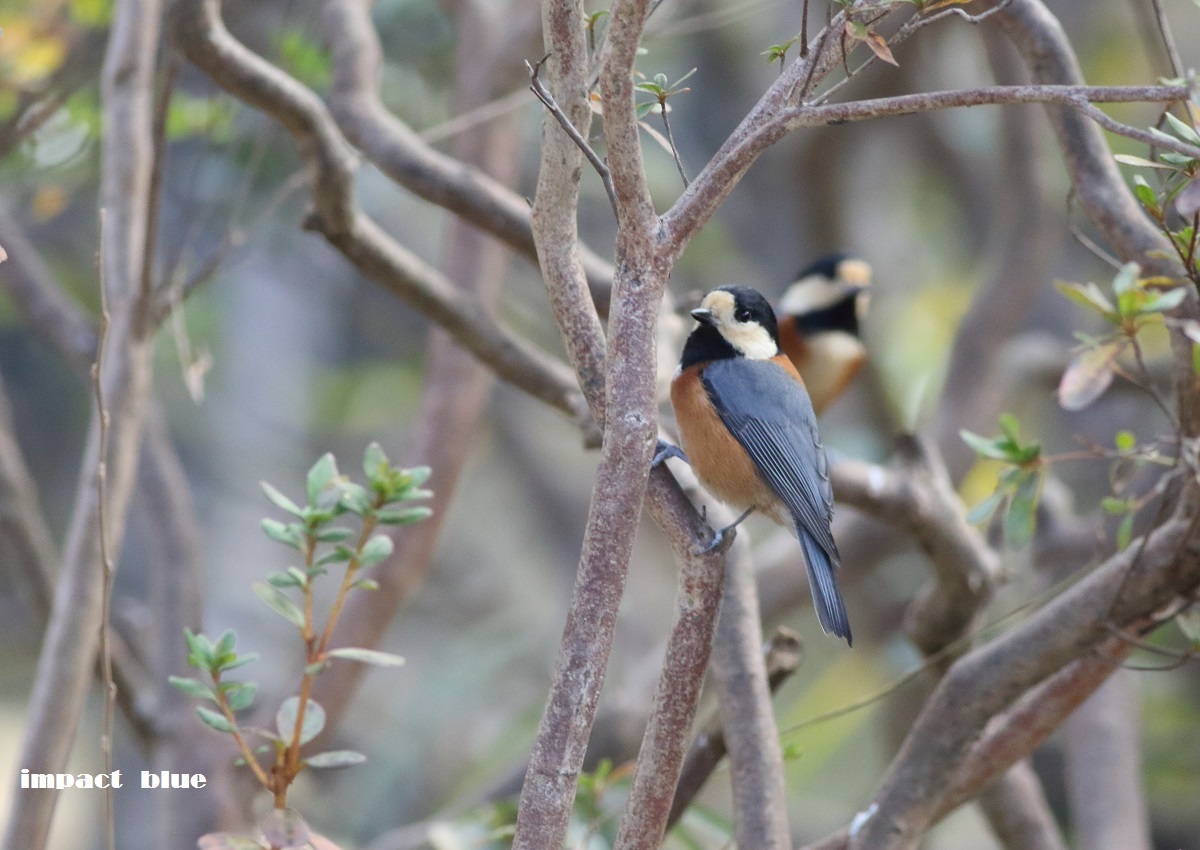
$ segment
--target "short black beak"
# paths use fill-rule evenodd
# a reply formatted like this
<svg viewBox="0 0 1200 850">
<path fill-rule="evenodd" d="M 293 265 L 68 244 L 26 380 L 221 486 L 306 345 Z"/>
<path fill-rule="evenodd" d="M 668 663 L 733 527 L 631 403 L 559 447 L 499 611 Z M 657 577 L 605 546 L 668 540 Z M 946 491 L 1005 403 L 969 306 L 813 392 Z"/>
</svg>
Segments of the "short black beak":
<svg viewBox="0 0 1200 850">
<path fill-rule="evenodd" d="M 691 316 L 700 323 L 707 325 L 713 325 L 714 317 L 710 308 L 698 308 L 691 311 Z"/>
</svg>

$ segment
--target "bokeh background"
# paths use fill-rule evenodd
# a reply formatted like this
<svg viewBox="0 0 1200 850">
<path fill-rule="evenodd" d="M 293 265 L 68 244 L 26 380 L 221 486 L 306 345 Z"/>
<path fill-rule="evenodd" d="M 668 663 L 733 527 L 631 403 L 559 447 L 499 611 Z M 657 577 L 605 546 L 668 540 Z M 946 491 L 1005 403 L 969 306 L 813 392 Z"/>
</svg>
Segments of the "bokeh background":
<svg viewBox="0 0 1200 850">
<path fill-rule="evenodd" d="M 1119 428 L 1150 438 L 1165 426 L 1144 394 L 1122 381 L 1086 414 L 1064 414 L 1052 395 L 1073 340 L 1092 321 L 1053 290 L 1052 280 L 1108 282 L 1114 271 L 1093 249 L 1039 108 L 972 109 L 801 131 L 764 154 L 682 259 L 670 286 L 678 297 L 733 281 L 777 295 L 807 261 L 839 249 L 873 263 L 876 287 L 865 333 L 873 365 L 821 424 L 826 446 L 851 456 L 885 460 L 899 432 L 994 431 L 997 412 L 1010 409 L 1049 452 L 1072 451 L 1078 434 L 1107 444 Z M 249 584 L 288 564 L 288 552 L 261 535 L 258 520 L 273 513 L 257 482 L 301 494 L 306 468 L 326 450 L 355 471 L 367 442 L 378 440 L 393 458 L 412 464 L 429 324 L 300 226 L 306 207 L 298 157 L 286 133 L 182 63 L 168 114 L 156 280 L 182 280 L 216 258 L 215 270 L 158 334 L 155 387 L 194 501 L 206 632 L 237 629 L 240 646 L 263 655 L 249 671 L 269 702 L 294 688 L 301 656 L 290 627 L 256 599 Z M 369 672 L 334 741 L 369 754 L 367 765 L 299 783 L 295 803 L 319 830 L 349 847 L 482 847 L 516 791 L 542 706 L 574 575 L 596 459 L 568 421 L 509 386 L 495 385 L 476 436 L 454 449 L 468 458 L 431 565 L 390 627 L 384 649 L 407 657 L 405 668 Z M 769 623 L 794 627 L 805 640 L 805 661 L 775 703 L 785 737 L 794 834 L 809 840 L 845 823 L 868 796 L 911 713 L 904 686 L 864 708 L 790 732 L 791 726 L 878 694 L 921 662 L 898 628 L 905 606 L 927 577 L 927 564 L 911 543 L 839 510 L 839 528 L 854 528 L 844 569 L 857 640 L 853 653 L 821 635 L 802 589 L 800 561 L 770 526 L 751 520 Z M 96 314 L 97 187 L 100 143 L 97 83 L 110 9 L 104 0 L 2 0 L 0 17 L 0 244 L 18 228 L 71 299 Z M 514 1 L 484 43 L 464 43 L 462 2 L 380 0 L 373 13 L 387 55 L 382 95 L 397 115 L 444 150 L 501 121 L 508 183 L 526 197 L 534 193 L 542 110 L 528 91 L 523 62 L 541 56 L 536 6 Z M 761 53 L 798 30 L 798 2 L 670 0 L 656 12 L 638 68 L 674 80 L 696 68 L 669 114 L 683 164 L 694 175 L 779 71 Z M 0 285 L 0 372 L 16 434 L 58 546 L 70 515 L 91 398 L 89 387 L 25 320 Z M 1136 674 L 1148 800 L 1157 848 L 1200 846 L 1200 676 L 1190 666 Z M 666 545 L 649 523 L 639 536 L 604 694 L 596 750 L 626 758 L 639 738 L 672 610 L 675 571 Z M 896 48 L 897 68 L 876 62 L 838 96 L 862 98 L 1020 79 L 1019 63 L 979 28 L 950 18 Z M 1127 0 L 1053 0 L 1092 84 L 1146 83 L 1168 73 L 1146 4 Z M 43 624 L 18 565 L 0 562 L 0 819 L 8 803 Z M 1017 311 L 1019 334 L 997 341 L 977 379 L 988 384 L 988 403 L 950 421 L 940 403 L 948 358 L 960 320 L 980 285 L 1006 268 L 1023 268 L 1001 309 Z M 324 93 L 331 75 L 314 1 L 225 3 L 230 29 L 257 51 Z M 134 647 L 183 639 L 155 624 L 153 573 L 163 555 L 145 493 L 135 498 L 112 617 Z M 449 214 L 406 193 L 367 165 L 357 187 L 363 208 L 430 263 L 444 265 L 454 247 Z M 526 260 L 504 257 L 499 315 L 546 350 L 561 351 L 539 274 Z M 163 846 L 159 831 L 170 808 L 211 807 L 211 801 L 130 790 L 117 795 L 119 845 L 130 850 Z M 723 847 L 728 839 L 727 777 L 720 770 L 672 847 Z M 101 795 L 75 791 L 61 800 L 52 847 L 99 848 Z M 580 221 L 587 243 L 609 257 L 614 223 L 600 182 L 588 173 Z M 947 438 L 947 460 L 969 506 L 988 493 L 997 473 Z M 1108 467 L 1096 461 L 1058 469 L 1083 515 L 1108 494 Z M 1045 586 L 1022 552 L 1006 553 L 1011 581 L 992 607 L 994 620 Z M 935 830 L 930 848 L 996 846 L 969 807 Z M 681 191 L 671 155 L 646 134 L 646 161 L 660 210 Z M 25 93 L 53 83 L 64 97 L 33 133 L 12 124 Z M 1183 0 L 1164 3 L 1185 60 L 1195 60 L 1200 9 Z M 1065 817 L 1062 756 L 1055 738 L 1034 759 L 1056 809 Z M 100 770 L 98 687 L 71 769 Z M 496 55 L 488 91 L 464 90 L 463 62 L 484 49 Z M 118 722 L 117 762 L 129 778 L 149 764 Z M 1154 105 L 1120 105 L 1105 109 L 1135 127 L 1158 120 Z M 184 710 L 185 738 L 199 752 L 222 742 Z M 496 104 L 497 118 L 462 123 L 463 103 Z M 1146 155 L 1126 140 L 1111 139 L 1116 150 Z M 603 799 L 620 812 L 620 788 Z M 445 821 L 434 833 L 410 826 Z"/>
</svg>

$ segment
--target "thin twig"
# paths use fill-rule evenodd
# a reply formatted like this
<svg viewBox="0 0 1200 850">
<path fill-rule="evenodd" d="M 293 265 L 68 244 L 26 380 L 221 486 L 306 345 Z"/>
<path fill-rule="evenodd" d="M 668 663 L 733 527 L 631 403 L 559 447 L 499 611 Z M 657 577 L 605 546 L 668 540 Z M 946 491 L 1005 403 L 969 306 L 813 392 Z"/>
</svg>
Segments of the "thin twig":
<svg viewBox="0 0 1200 850">
<path fill-rule="evenodd" d="M 110 645 L 111 607 L 115 570 L 109 547 L 107 507 L 107 464 L 109 440 L 109 415 L 103 390 L 101 377 L 110 319 L 108 308 L 106 278 L 103 258 L 105 211 L 102 207 L 99 214 L 100 274 L 100 310 L 96 359 L 90 370 L 99 422 L 99 451 L 96 471 L 97 501 L 96 515 L 100 558 L 102 573 L 102 602 L 100 632 L 100 653 L 105 694 L 101 738 L 101 748 L 106 772 L 111 774 L 113 770 L 113 741 L 115 706 L 117 690 L 113 676 L 112 653 Z M 106 845 L 109 850 L 115 850 L 115 804 L 111 782 L 105 789 L 105 815 Z"/>
<path fill-rule="evenodd" d="M 1171 67 L 1172 77 L 1178 79 L 1183 75 L 1183 64 L 1163 8 L 1161 0 L 1150 0 L 1150 5 Z"/>
<path fill-rule="evenodd" d="M 615 215 L 617 215 L 617 200 L 610 170 L 607 165 L 582 136 L 562 110 L 540 80 L 539 73 L 542 66 L 550 54 L 546 54 L 535 64 L 525 63 L 530 73 L 530 89 L 555 118 L 563 129 L 580 149 L 601 178 Z"/>
<path fill-rule="evenodd" d="M 679 174 L 685 188 L 689 185 L 690 181 L 685 172 L 678 149 L 674 140 L 668 118 L 667 111 L 667 105 L 665 101 L 660 101 L 660 111 L 665 130 L 665 134 Z"/>
<path fill-rule="evenodd" d="M 154 263 L 159 222 L 166 143 L 166 127 L 168 112 L 178 74 L 178 61 L 173 58 L 168 66 L 162 86 L 155 101 L 152 128 L 152 145 L 153 159 L 151 167 L 146 224 L 145 247 L 142 259 L 140 287 L 142 299 L 148 304 L 153 290 Z"/>
</svg>

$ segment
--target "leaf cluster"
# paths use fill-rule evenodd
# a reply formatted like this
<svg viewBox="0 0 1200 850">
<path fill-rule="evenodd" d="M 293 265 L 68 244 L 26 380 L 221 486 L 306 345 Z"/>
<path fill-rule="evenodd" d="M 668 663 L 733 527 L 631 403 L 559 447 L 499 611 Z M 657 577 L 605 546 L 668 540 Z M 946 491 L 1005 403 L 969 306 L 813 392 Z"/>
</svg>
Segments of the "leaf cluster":
<svg viewBox="0 0 1200 850">
<path fill-rule="evenodd" d="M 308 696 L 313 680 L 336 658 L 392 668 L 405 663 L 402 657 L 377 650 L 354 647 L 329 648 L 329 641 L 347 595 L 354 590 L 376 590 L 378 583 L 359 574 L 385 560 L 394 549 L 390 536 L 373 533 L 379 525 L 407 525 L 429 517 L 429 507 L 409 504 L 433 495 L 421 487 L 430 477 L 429 467 L 395 468 L 377 443 L 370 444 L 363 455 L 364 484 L 355 483 L 340 472 L 333 454 L 324 454 L 306 473 L 304 503 L 297 502 L 267 482 L 261 482 L 266 499 L 290 517 L 286 522 L 266 517 L 261 526 L 267 537 L 302 554 L 303 563 L 269 575 L 265 581 L 252 584 L 262 602 L 297 628 L 305 649 L 305 666 L 299 695 L 286 698 L 275 714 L 274 730 L 241 727 L 235 715 L 251 706 L 259 688 L 254 682 L 224 681 L 225 674 L 257 659 L 257 655 L 236 652 L 236 633 L 230 629 L 215 641 L 185 629 L 189 665 L 206 673 L 212 685 L 198 678 L 170 677 L 171 684 L 195 699 L 214 704 L 196 706 L 199 719 L 214 730 L 234 736 L 243 757 L 238 762 L 250 766 L 261 784 L 276 795 L 275 813 L 285 812 L 287 788 L 301 770 L 343 768 L 366 761 L 362 754 L 347 750 L 328 751 L 301 758 L 300 748 L 314 739 L 326 725 L 324 709 Z M 341 581 L 324 627 L 315 622 L 313 584 L 336 565 L 341 569 Z M 257 757 L 269 753 L 273 765 L 268 774 Z M 251 751 L 246 735 L 266 743 Z M 295 819 L 274 826 L 289 834 Z M 357 529 L 334 523 L 348 518 L 357 523 Z"/>
<path fill-rule="evenodd" d="M 1041 445 L 1037 442 L 1022 442 L 1019 433 L 1019 422 L 1013 414 L 1005 413 L 1000 416 L 1001 436 L 986 438 L 965 429 L 959 432 L 963 440 L 981 457 L 1002 462 L 1008 466 L 1000 474 L 997 488 L 990 496 L 970 511 L 967 518 L 971 523 L 982 523 L 990 518 L 1000 509 L 1005 543 L 1009 548 L 1020 548 L 1031 540 L 1036 529 L 1036 514 L 1044 480 L 1044 468 Z"/>
</svg>

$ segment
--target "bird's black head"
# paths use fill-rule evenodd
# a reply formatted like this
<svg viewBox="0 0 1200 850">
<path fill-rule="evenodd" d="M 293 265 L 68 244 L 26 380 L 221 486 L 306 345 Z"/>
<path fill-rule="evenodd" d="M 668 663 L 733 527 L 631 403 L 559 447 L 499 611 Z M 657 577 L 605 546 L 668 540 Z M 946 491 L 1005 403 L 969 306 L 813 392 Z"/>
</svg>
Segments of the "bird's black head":
<svg viewBox="0 0 1200 850">
<path fill-rule="evenodd" d="M 729 285 L 716 288 L 705 295 L 699 308 L 692 311 L 692 315 L 700 324 L 688 338 L 683 354 L 682 369 L 697 362 L 737 357 L 753 359 L 768 359 L 779 353 L 777 320 L 769 302 L 757 291 L 748 287 Z"/>
<path fill-rule="evenodd" d="M 798 330 L 805 336 L 811 336 L 822 332 L 839 331 L 858 336 L 860 322 L 868 309 L 871 278 L 871 268 L 866 262 L 842 253 L 821 258 L 799 274 L 797 281 L 789 286 L 780 302 L 780 312 L 794 321 Z"/>
</svg>

